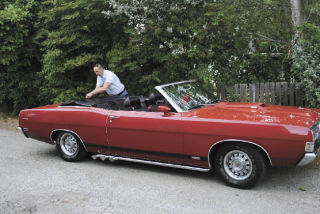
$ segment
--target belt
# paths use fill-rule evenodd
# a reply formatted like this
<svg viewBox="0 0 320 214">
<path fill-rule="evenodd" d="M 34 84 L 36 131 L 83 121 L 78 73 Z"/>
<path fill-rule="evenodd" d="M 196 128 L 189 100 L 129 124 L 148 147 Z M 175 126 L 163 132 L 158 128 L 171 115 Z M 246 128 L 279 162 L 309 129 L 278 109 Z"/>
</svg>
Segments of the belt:
<svg viewBox="0 0 320 214">
<path fill-rule="evenodd" d="M 119 96 L 127 89 L 124 88 L 121 92 L 114 96 Z"/>
</svg>

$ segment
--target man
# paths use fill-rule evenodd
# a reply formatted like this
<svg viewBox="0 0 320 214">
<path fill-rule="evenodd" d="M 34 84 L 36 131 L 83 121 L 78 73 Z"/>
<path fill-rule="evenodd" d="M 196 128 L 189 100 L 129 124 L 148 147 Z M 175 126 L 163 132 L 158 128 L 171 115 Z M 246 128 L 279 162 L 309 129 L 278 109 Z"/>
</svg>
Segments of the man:
<svg viewBox="0 0 320 214">
<path fill-rule="evenodd" d="M 109 96 L 124 96 L 128 95 L 124 85 L 122 84 L 116 74 L 108 70 L 105 70 L 100 64 L 96 64 L 93 68 L 94 71 L 97 76 L 97 82 L 96 87 L 93 91 L 89 92 L 86 96 L 87 99 L 91 98 L 95 95 L 99 94 L 100 93 L 107 92 Z"/>
</svg>

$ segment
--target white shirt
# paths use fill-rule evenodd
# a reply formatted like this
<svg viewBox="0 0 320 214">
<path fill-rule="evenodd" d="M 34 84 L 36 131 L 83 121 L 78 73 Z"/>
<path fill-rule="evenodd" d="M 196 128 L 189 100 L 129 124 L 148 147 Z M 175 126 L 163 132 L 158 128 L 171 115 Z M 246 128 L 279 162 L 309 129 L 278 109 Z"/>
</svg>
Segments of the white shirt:
<svg viewBox="0 0 320 214">
<path fill-rule="evenodd" d="M 97 76 L 97 86 L 103 86 L 106 82 L 111 83 L 110 87 L 107 89 L 106 90 L 106 91 L 110 96 L 119 94 L 119 93 L 123 91 L 125 87 L 120 81 L 120 80 L 117 76 L 117 75 L 112 72 L 108 70 L 104 70 L 102 76 Z"/>
</svg>

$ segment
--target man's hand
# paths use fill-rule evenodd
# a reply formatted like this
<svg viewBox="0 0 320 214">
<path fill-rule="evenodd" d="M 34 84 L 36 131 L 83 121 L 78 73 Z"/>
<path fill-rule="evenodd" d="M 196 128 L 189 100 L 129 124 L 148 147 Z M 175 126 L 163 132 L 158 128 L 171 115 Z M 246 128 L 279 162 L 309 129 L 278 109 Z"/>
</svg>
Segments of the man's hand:
<svg viewBox="0 0 320 214">
<path fill-rule="evenodd" d="M 86 99 L 89 99 L 93 97 L 91 96 L 95 95 L 91 92 L 86 95 Z"/>
<path fill-rule="evenodd" d="M 93 96 L 106 91 L 110 86 L 112 83 L 108 82 L 107 82 L 102 86 L 96 86 L 96 89 L 87 94 L 86 97 L 88 99 L 92 98 Z"/>
</svg>

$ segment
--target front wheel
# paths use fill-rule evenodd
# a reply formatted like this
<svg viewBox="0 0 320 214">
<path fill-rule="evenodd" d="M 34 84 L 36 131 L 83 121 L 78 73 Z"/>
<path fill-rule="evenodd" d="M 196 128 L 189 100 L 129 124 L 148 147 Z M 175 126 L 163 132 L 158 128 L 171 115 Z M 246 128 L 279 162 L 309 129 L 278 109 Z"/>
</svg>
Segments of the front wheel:
<svg viewBox="0 0 320 214">
<path fill-rule="evenodd" d="M 259 150 L 249 145 L 237 144 L 227 144 L 219 149 L 215 156 L 215 167 L 216 171 L 221 178 L 230 186 L 245 189 L 253 187 L 257 183 L 263 178 L 266 173 L 267 169 L 267 165 L 265 160 L 263 156 Z"/>
<path fill-rule="evenodd" d="M 74 162 L 80 161 L 85 159 L 87 157 L 87 153 L 84 148 L 78 137 L 71 133 L 67 132 L 62 132 L 58 134 L 57 138 L 57 142 L 56 146 L 62 158 L 67 161 Z"/>
</svg>

